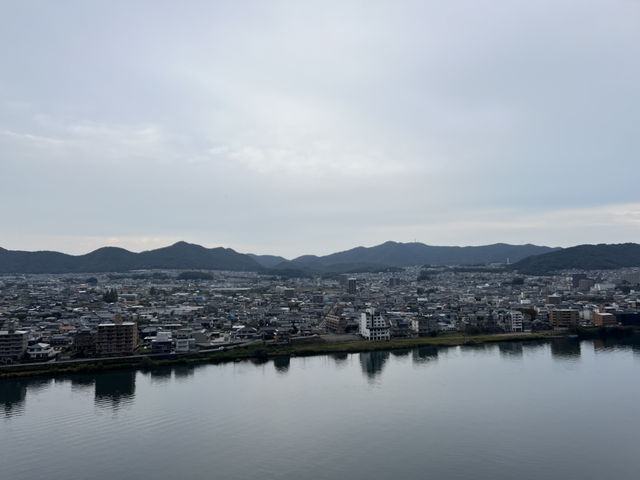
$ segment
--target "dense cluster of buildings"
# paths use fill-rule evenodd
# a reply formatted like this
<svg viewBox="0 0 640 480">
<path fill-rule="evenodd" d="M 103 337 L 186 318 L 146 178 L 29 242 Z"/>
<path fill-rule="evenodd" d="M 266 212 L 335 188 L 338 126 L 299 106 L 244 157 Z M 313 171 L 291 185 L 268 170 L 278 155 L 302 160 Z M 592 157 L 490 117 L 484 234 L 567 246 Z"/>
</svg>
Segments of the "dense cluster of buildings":
<svg viewBox="0 0 640 480">
<path fill-rule="evenodd" d="M 250 272 L 213 272 L 213 278 L 182 280 L 173 271 L 137 271 L 126 274 L 6 275 L 0 277 L 0 363 L 94 357 L 113 357 L 136 354 L 160 354 L 183 353 L 252 341 L 289 342 L 315 335 L 358 337 L 373 341 L 437 334 L 450 331 L 479 332 L 524 332 L 548 329 L 566 330 L 582 326 L 640 325 L 640 271 L 636 269 L 589 272 L 568 272 L 562 275 L 526 277 L 505 270 L 485 268 L 421 267 L 417 266 L 377 273 L 363 273 L 312 278 L 278 278 Z"/>
</svg>

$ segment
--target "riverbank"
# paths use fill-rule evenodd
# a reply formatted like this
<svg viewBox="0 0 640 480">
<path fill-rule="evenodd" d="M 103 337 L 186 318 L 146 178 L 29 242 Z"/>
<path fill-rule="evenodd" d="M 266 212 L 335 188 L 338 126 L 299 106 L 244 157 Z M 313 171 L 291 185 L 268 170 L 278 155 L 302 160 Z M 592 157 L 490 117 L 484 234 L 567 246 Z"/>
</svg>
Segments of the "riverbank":
<svg viewBox="0 0 640 480">
<path fill-rule="evenodd" d="M 486 343 L 518 341 L 539 341 L 561 336 L 554 332 L 465 335 L 458 332 L 430 337 L 395 339 L 384 342 L 373 342 L 361 340 L 342 342 L 328 342 L 321 337 L 310 337 L 303 342 L 284 345 L 271 344 L 263 342 L 254 343 L 250 345 L 221 351 L 198 352 L 181 355 L 166 355 L 161 357 L 141 356 L 104 359 L 88 359 L 70 362 L 58 362 L 42 364 L 24 364 L 0 367 L 0 379 L 37 376 L 55 376 L 82 373 L 95 373 L 103 371 L 119 369 L 148 369 L 161 366 L 207 363 L 219 363 L 252 359 L 265 360 L 270 358 L 320 355 L 336 353 L 353 353 L 405 349 L 427 346 L 438 347 L 449 347 L 463 345 L 476 345 Z"/>
</svg>

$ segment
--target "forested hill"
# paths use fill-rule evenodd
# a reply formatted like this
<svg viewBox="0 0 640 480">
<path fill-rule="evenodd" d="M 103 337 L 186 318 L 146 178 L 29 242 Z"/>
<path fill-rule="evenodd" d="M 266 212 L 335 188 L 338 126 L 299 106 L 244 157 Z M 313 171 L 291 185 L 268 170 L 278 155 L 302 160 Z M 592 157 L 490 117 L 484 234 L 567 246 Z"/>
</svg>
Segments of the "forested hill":
<svg viewBox="0 0 640 480">
<path fill-rule="evenodd" d="M 368 271 L 388 267 L 402 267 L 412 265 L 464 265 L 515 262 L 528 256 L 554 251 L 549 246 L 494 244 L 493 245 L 460 247 L 454 246 L 431 246 L 420 243 L 402 243 L 390 241 L 373 247 L 358 247 L 345 251 L 323 256 L 306 255 L 290 261 L 278 256 L 243 254 L 228 248 L 207 248 L 182 241 L 168 247 L 136 253 L 121 248 L 105 247 L 84 255 L 71 255 L 50 251 L 29 252 L 0 249 L 0 273 L 60 273 L 117 272 L 142 269 L 187 269 L 282 272 L 292 270 L 305 272 L 311 274 L 332 271 Z"/>
<path fill-rule="evenodd" d="M 640 245 L 633 243 L 626 243 L 622 244 L 602 244 L 594 245 L 586 244 L 526 258 L 512 265 L 513 269 L 525 274 L 545 274 L 560 270 L 581 269 L 579 270 L 611 269 L 640 266 Z"/>
<path fill-rule="evenodd" d="M 308 255 L 297 258 L 287 263 L 302 267 L 317 267 L 326 268 L 332 265 L 351 264 L 359 264 L 380 265 L 398 267 L 413 265 L 450 265 L 504 263 L 508 261 L 515 262 L 529 256 L 553 251 L 553 248 L 528 244 L 524 245 L 513 245 L 501 243 L 483 246 L 432 246 L 417 242 L 404 243 L 390 241 L 373 247 L 359 247 L 321 257 Z"/>
<path fill-rule="evenodd" d="M 256 271 L 262 269 L 261 265 L 249 256 L 230 249 L 220 247 L 208 249 L 201 246 L 184 242 L 179 242 L 171 246 L 138 253 L 115 247 L 104 247 L 87 254 L 76 256 L 50 251 L 27 252 L 23 251 L 12 251 L 0 248 L 0 273 L 52 273 L 97 272 L 116 272 L 140 269 L 199 269 L 249 271 Z"/>
</svg>

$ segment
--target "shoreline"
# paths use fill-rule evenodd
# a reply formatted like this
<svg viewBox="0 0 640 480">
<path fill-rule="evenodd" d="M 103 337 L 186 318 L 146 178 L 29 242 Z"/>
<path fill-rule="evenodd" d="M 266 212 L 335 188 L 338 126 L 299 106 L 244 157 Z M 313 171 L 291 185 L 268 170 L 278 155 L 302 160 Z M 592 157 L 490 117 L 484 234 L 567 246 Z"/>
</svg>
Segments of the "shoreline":
<svg viewBox="0 0 640 480">
<path fill-rule="evenodd" d="M 163 355 L 159 358 L 146 355 L 105 359 L 97 358 L 78 359 L 73 361 L 41 364 L 20 364 L 8 366 L 0 366 L 0 380 L 39 376 L 50 377 L 73 374 L 97 373 L 105 371 L 123 369 L 146 370 L 158 367 L 177 365 L 213 364 L 247 360 L 267 360 L 279 357 L 297 357 L 323 355 L 335 353 L 344 353 L 348 354 L 365 352 L 409 349 L 425 346 L 438 347 L 471 346 L 490 343 L 522 341 L 527 342 L 567 337 L 568 333 L 548 332 L 532 333 L 494 334 L 465 335 L 458 333 L 443 334 L 433 337 L 408 338 L 377 342 L 363 340 L 328 342 L 319 337 L 309 337 L 313 342 L 302 342 L 298 344 L 278 345 L 261 342 L 222 351 L 197 352 L 180 355 Z"/>
<path fill-rule="evenodd" d="M 432 337 L 399 338 L 386 341 L 355 340 L 351 341 L 327 341 L 321 337 L 302 337 L 297 344 L 278 345 L 260 341 L 224 350 L 197 352 L 178 355 L 174 354 L 138 355 L 114 358 L 91 358 L 41 364 L 16 364 L 9 366 L 0 366 L 0 380 L 27 377 L 53 377 L 74 374 L 96 373 L 119 369 L 149 370 L 155 368 L 176 365 L 214 364 L 250 360 L 266 361 L 270 359 L 286 357 L 303 357 L 338 353 L 349 354 L 365 352 L 401 350 L 426 346 L 435 347 L 473 346 L 490 343 L 547 341 L 556 338 L 572 338 L 578 340 L 601 338 L 619 339 L 639 334 L 640 329 L 631 327 L 593 328 L 580 328 L 575 332 L 544 331 L 533 333 L 511 333 L 467 335 L 456 332 L 442 334 Z"/>
</svg>

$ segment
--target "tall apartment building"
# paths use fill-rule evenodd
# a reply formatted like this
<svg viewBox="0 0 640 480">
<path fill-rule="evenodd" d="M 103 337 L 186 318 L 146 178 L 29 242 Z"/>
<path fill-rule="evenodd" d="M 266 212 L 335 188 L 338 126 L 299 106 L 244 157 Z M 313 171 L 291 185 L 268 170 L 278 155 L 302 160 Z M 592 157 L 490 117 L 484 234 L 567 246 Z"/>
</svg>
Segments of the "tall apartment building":
<svg viewBox="0 0 640 480">
<path fill-rule="evenodd" d="M 27 339 L 28 331 L 17 330 L 14 322 L 9 322 L 8 329 L 0 331 L 0 362 L 20 359 L 25 353 L 27 348 L 28 338 Z"/>
<path fill-rule="evenodd" d="M 359 333 L 364 339 L 377 341 L 382 340 L 390 340 L 390 328 L 388 322 L 381 315 L 376 313 L 374 308 L 369 308 L 361 314 Z"/>
<path fill-rule="evenodd" d="M 347 282 L 347 293 L 351 295 L 356 295 L 357 291 L 357 279 L 355 278 L 349 278 Z"/>
<path fill-rule="evenodd" d="M 549 322 L 552 328 L 559 328 L 557 329 L 566 328 L 577 327 L 579 323 L 580 312 L 578 310 L 568 309 L 555 309 L 550 311 L 549 316 Z"/>
<path fill-rule="evenodd" d="M 511 310 L 508 314 L 505 320 L 505 326 L 508 331 L 513 332 L 523 332 L 523 325 L 524 317 L 523 313 L 517 310 Z"/>
<path fill-rule="evenodd" d="M 100 356 L 123 355 L 132 354 L 138 345 L 138 332 L 137 325 L 133 322 L 123 322 L 120 315 L 116 315 L 113 323 L 103 323 L 98 325 L 95 342 L 96 355 Z"/>
</svg>

